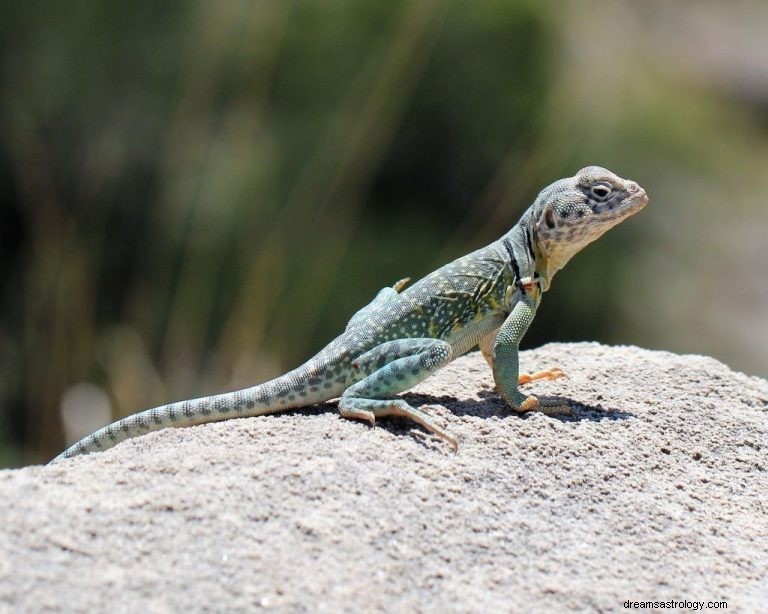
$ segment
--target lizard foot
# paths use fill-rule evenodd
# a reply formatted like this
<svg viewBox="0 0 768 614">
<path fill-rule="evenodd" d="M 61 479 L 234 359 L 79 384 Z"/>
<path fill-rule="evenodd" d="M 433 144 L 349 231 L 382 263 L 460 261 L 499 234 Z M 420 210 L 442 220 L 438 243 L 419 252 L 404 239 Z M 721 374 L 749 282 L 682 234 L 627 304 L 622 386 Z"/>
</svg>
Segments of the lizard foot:
<svg viewBox="0 0 768 614">
<path fill-rule="evenodd" d="M 425 406 L 417 410 L 413 410 L 416 414 L 407 411 L 403 415 L 416 422 L 424 428 L 444 441 L 449 445 L 455 454 L 458 450 L 458 440 L 443 429 L 435 424 L 422 410 L 425 409 L 429 409 L 429 406 Z"/>
<path fill-rule="evenodd" d="M 574 416 L 574 411 L 568 404 L 558 400 L 546 401 L 540 401 L 537 397 L 530 395 L 514 410 L 520 413 L 524 413 L 537 411 L 549 416 L 565 415 Z"/>
<path fill-rule="evenodd" d="M 375 426 L 376 419 L 375 414 L 371 411 L 360 409 L 356 409 L 345 407 L 340 407 L 339 410 L 340 415 L 345 418 L 356 419 L 366 421 L 372 426 Z"/>
<path fill-rule="evenodd" d="M 342 417 L 355 419 L 366 420 L 373 426 L 377 417 L 387 417 L 394 416 L 406 418 L 418 424 L 431 433 L 448 443 L 454 453 L 458 451 L 458 441 L 438 425 L 421 409 L 414 408 L 401 399 L 391 400 L 357 400 L 372 408 L 369 410 L 346 406 L 340 407 L 339 412 Z"/>
<path fill-rule="evenodd" d="M 547 379 L 545 380 L 553 381 L 562 378 L 568 378 L 568 375 L 559 368 L 543 370 L 530 375 L 524 374 L 519 376 L 518 385 L 524 385 L 536 380 Z"/>
</svg>

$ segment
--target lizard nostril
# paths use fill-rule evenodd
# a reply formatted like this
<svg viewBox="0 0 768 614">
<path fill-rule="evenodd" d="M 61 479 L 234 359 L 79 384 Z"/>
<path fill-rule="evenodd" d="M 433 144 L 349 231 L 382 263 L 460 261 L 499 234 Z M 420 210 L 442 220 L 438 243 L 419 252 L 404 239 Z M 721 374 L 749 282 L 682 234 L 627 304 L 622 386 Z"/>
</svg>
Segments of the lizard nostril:
<svg viewBox="0 0 768 614">
<path fill-rule="evenodd" d="M 627 185 L 627 190 L 631 193 L 637 192 L 639 188 L 639 186 L 636 182 L 632 181 L 628 181 L 626 185 Z"/>
</svg>

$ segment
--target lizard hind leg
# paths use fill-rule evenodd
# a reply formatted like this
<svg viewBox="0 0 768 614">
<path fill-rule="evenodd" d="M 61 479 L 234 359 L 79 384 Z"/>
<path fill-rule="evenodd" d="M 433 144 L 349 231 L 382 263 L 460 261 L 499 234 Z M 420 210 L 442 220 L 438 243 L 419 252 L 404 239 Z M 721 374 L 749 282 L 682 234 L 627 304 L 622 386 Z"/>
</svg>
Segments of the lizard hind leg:
<svg viewBox="0 0 768 614">
<path fill-rule="evenodd" d="M 338 404 L 341 417 L 366 420 L 374 425 L 376 418 L 394 416 L 406 417 L 446 441 L 455 452 L 458 446 L 457 440 L 440 427 L 424 411 L 414 408 L 404 400 L 393 397 L 424 380 L 452 359 L 452 347 L 445 341 L 428 338 L 418 338 L 385 342 L 362 356 L 355 362 L 356 366 L 368 375 L 345 391 Z"/>
</svg>

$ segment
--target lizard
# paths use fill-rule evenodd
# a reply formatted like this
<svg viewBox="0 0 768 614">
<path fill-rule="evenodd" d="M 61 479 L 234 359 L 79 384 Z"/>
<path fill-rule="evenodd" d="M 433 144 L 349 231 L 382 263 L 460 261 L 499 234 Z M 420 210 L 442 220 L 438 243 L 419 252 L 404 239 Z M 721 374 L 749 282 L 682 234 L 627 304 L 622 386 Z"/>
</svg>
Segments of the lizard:
<svg viewBox="0 0 768 614">
<path fill-rule="evenodd" d="M 489 363 L 498 394 L 515 412 L 547 411 L 546 403 L 522 392 L 519 387 L 535 380 L 565 377 L 561 369 L 549 369 L 529 375 L 519 374 L 519 345 L 555 275 L 576 253 L 646 205 L 649 197 L 635 181 L 623 179 L 603 167 L 589 166 L 544 188 L 515 225 L 499 239 L 440 268 L 408 287 L 408 277 L 380 291 L 372 301 L 353 315 L 344 332 L 304 364 L 268 382 L 241 390 L 172 403 L 130 415 L 101 429 L 69 447 L 51 462 L 109 448 L 121 441 L 168 427 L 184 427 L 227 419 L 267 415 L 338 399 L 339 416 L 375 423 L 377 419 L 392 416 L 405 417 L 447 442 L 455 452 L 459 442 L 421 408 L 415 408 L 398 395 L 421 382 L 451 361 L 478 346 Z"/>
</svg>

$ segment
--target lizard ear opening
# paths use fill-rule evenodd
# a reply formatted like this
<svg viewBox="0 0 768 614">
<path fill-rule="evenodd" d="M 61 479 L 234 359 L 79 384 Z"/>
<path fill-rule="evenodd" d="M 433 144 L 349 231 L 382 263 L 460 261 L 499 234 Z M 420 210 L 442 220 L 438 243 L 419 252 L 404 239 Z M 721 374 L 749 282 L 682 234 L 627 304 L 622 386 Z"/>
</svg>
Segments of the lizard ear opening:
<svg viewBox="0 0 768 614">
<path fill-rule="evenodd" d="M 547 205 L 544 209 L 536 223 L 536 227 L 541 227 L 543 223 L 549 229 L 553 229 L 556 224 L 554 210 L 551 205 Z"/>
</svg>

